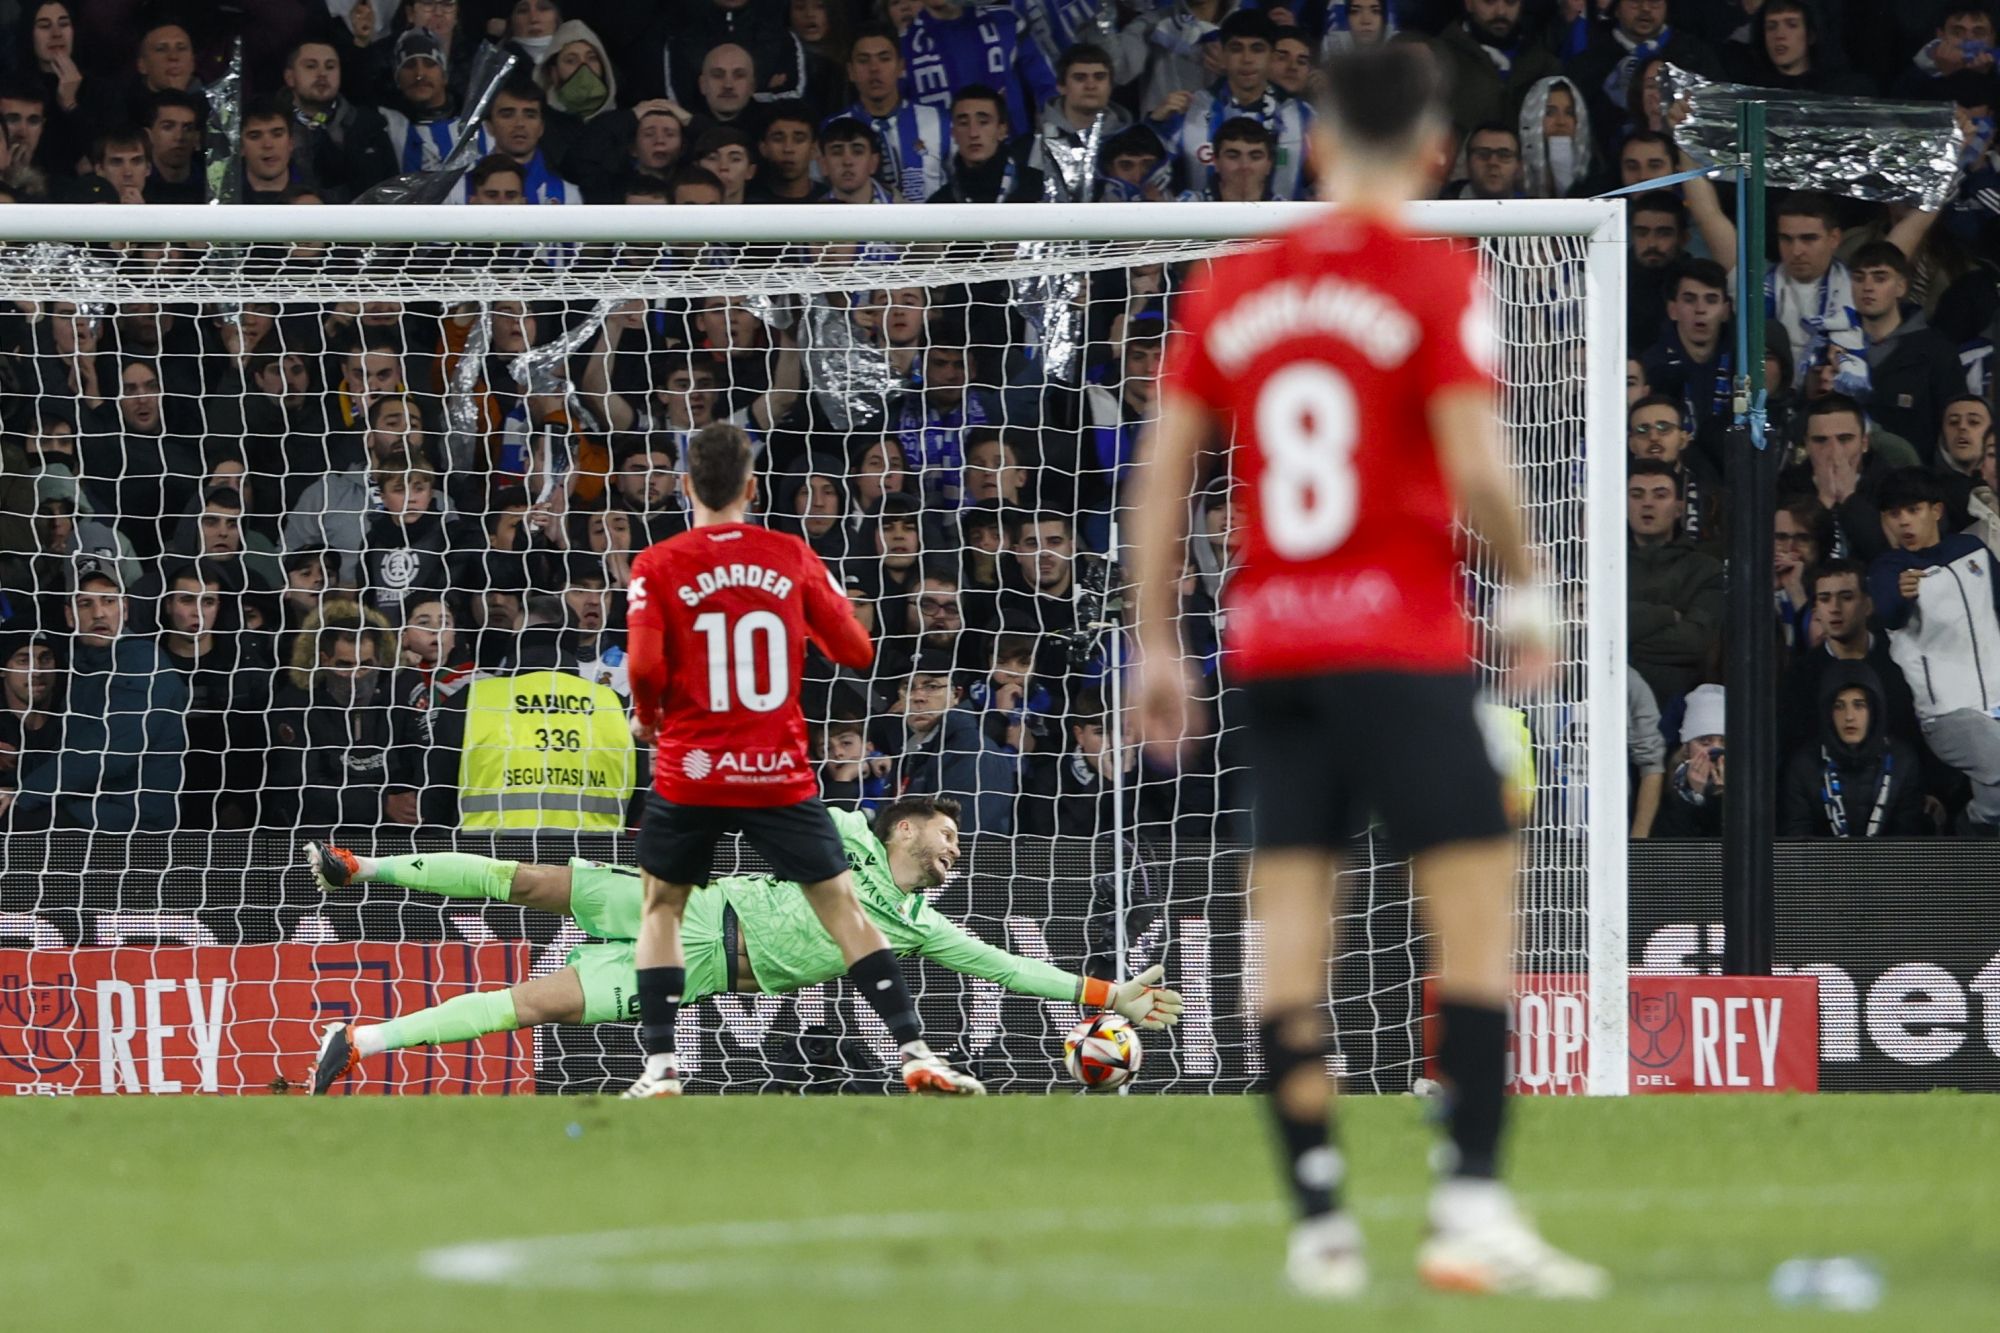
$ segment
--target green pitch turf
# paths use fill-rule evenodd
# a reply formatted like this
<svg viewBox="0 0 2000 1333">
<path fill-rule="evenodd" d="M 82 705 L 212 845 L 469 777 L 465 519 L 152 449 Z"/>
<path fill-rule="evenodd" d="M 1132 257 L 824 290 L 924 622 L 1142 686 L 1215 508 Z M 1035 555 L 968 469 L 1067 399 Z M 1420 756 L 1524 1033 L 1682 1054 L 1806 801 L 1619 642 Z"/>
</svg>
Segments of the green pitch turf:
<svg viewBox="0 0 2000 1333">
<path fill-rule="evenodd" d="M 1344 1111 L 1354 1198 L 1367 1228 L 1377 1278 L 1366 1303 L 1333 1313 L 1286 1298 L 1276 1280 L 1283 1237 L 1260 1106 L 1250 1099 L 1015 1097 L 951 1103 L 905 1099 L 700 1098 L 635 1106 L 594 1099 L 124 1099 L 10 1102 L 0 1109 L 0 1328 L 7 1330 L 466 1330 L 782 1330 L 1003 1329 L 1289 1330 L 1961 1329 L 2000 1325 L 2000 1102 L 1973 1097 L 1823 1097 L 1523 1101 L 1512 1158 L 1517 1181 L 1551 1238 L 1613 1270 L 1617 1295 L 1594 1308 L 1447 1298 L 1420 1291 L 1409 1272 L 1426 1182 L 1424 1105 L 1410 1098 L 1349 1100 Z M 1886 1301 L 1865 1316 L 1777 1310 L 1766 1293 L 1772 1267 L 1791 1255 L 1866 1254 L 1886 1274 Z"/>
</svg>

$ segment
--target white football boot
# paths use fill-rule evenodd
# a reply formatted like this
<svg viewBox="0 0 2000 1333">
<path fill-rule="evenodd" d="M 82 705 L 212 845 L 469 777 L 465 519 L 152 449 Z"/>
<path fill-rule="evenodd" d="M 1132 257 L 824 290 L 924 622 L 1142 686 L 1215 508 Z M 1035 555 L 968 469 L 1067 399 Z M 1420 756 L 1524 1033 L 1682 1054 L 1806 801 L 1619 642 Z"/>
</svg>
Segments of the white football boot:
<svg viewBox="0 0 2000 1333">
<path fill-rule="evenodd" d="M 1424 1284 L 1441 1291 L 1480 1294 L 1515 1294 L 1547 1299 L 1594 1300 L 1609 1292 L 1610 1276 L 1602 1269 L 1562 1252 L 1544 1240 L 1530 1221 L 1521 1215 L 1505 1187 L 1494 1181 L 1455 1179 L 1437 1185 L 1430 1203 L 1431 1235 L 1419 1246 L 1417 1272 Z"/>
<path fill-rule="evenodd" d="M 1351 1213 L 1340 1211 L 1298 1223 L 1292 1230 L 1288 1246 L 1286 1277 L 1289 1288 L 1302 1297 L 1326 1301 L 1350 1301 L 1364 1294 L 1367 1283 L 1367 1270 L 1361 1232 Z"/>
</svg>

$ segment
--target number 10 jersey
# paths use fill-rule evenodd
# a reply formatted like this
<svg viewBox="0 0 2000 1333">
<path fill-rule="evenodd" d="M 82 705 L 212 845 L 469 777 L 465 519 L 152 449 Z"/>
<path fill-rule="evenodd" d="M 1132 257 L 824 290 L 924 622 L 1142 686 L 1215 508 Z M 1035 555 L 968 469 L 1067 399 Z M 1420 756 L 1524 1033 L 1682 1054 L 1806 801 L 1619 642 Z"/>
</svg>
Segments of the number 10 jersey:
<svg viewBox="0 0 2000 1333">
<path fill-rule="evenodd" d="M 634 562 L 628 596 L 629 659 L 633 702 L 638 718 L 657 727 L 654 788 L 671 803 L 703 806 L 766 807 L 795 804 L 818 795 L 799 698 L 800 676 L 808 638 L 835 663 L 861 669 L 873 660 L 873 645 L 820 557 L 800 538 L 743 523 L 697 527 L 646 549 Z"/>
<path fill-rule="evenodd" d="M 1240 563 L 1226 587 L 1226 638 L 1234 680 L 1354 670 L 1463 670 L 1468 660 L 1468 630 L 1459 602 L 1453 501 L 1440 469 L 1427 413 L 1435 395 L 1458 386 L 1492 390 L 1491 333 L 1474 257 L 1464 249 L 1408 235 L 1379 221 L 1330 213 L 1255 249 L 1217 259 L 1184 297 L 1165 373 L 1166 392 L 1194 399 L 1212 415 L 1230 450 L 1235 523 L 1243 529 Z"/>
</svg>

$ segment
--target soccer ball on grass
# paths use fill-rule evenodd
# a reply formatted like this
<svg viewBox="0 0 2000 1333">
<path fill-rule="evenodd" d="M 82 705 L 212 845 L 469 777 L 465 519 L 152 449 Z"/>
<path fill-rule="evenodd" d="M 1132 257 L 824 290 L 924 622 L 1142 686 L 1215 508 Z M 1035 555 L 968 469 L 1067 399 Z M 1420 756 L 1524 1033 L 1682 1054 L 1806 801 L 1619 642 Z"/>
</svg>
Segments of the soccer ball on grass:
<svg viewBox="0 0 2000 1333">
<path fill-rule="evenodd" d="M 1127 1019 L 1115 1013 L 1104 1013 L 1090 1018 L 1072 1028 L 1064 1041 L 1064 1063 L 1071 1076 L 1091 1091 L 1106 1091 L 1117 1088 L 1132 1079 L 1141 1067 L 1143 1052 L 1137 1030 Z"/>
</svg>

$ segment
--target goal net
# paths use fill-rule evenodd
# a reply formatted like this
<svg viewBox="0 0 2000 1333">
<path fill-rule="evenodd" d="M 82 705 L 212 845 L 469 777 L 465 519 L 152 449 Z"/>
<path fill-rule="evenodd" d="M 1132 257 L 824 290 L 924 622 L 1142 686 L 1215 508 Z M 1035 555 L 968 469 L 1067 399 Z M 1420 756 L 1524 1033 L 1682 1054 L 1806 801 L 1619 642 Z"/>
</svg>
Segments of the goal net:
<svg viewBox="0 0 2000 1333">
<path fill-rule="evenodd" d="M 1188 1005 L 1177 1030 L 1147 1036 L 1142 1093 L 1250 1089 L 1261 946 L 1243 905 L 1246 823 L 1224 628 L 1234 529 L 1226 476 L 1187 496 L 1191 540 L 1178 605 L 1207 723 L 1177 769 L 1140 757 L 1121 712 L 1131 594 L 1120 549 L 1139 433 L 1154 412 L 1160 351 L 1192 266 L 1303 215 L 1291 205 L 677 209 L 7 209 L 0 258 L 0 776 L 0 1081 L 18 1092 L 256 1092 L 297 1088 L 327 1020 L 405 1017 L 463 994 L 552 978 L 576 955 L 596 985 L 628 998 L 585 902 L 637 888 L 592 866 L 630 866 L 635 803 L 650 775 L 623 737 L 625 591 L 634 554 L 687 525 L 678 485 L 682 444 L 708 420 L 737 421 L 755 441 L 762 521 L 804 535 L 842 582 L 879 646 L 865 672 L 809 662 L 806 706 L 828 803 L 871 812 L 904 790 L 959 798 L 967 853 L 931 904 L 983 941 L 1072 972 L 1121 977 L 1160 962 Z M 1499 412 L 1530 528 L 1562 599 L 1562 676 L 1546 697 L 1495 700 L 1498 733 L 1532 738 L 1516 1074 L 1539 1091 L 1623 1091 L 1622 253 L 1615 206 L 1419 205 L 1421 228 L 1481 251 L 1501 347 Z M 1396 1092 L 1421 1074 L 1428 944 L 1397 853 L 1370 837 L 1348 858 L 1329 993 L 1345 1087 Z M 865 1004 L 834 980 L 788 994 L 723 993 L 683 1010 L 680 1048 L 695 1090 L 882 1090 L 891 1044 Z M 371 1059 L 351 1092 L 599 1092 L 637 1073 L 636 1034 L 615 1021 L 500 1033 Z M 906 963 L 931 1041 L 1003 1092 L 1062 1088 L 1061 1039 L 1078 1010 L 913 959 Z M 450 894 L 382 881 L 321 893 L 299 858 L 304 840 L 329 838 L 361 855 L 422 860 L 453 852 L 553 868 L 514 879 L 531 906 L 486 897 L 476 864 L 448 859 Z M 705 949 L 721 985 L 758 944 L 734 919 Z M 1469 562 L 1467 602 L 1483 614 L 1494 586 Z M 716 873 L 759 873 L 754 855 L 729 847 Z"/>
</svg>

